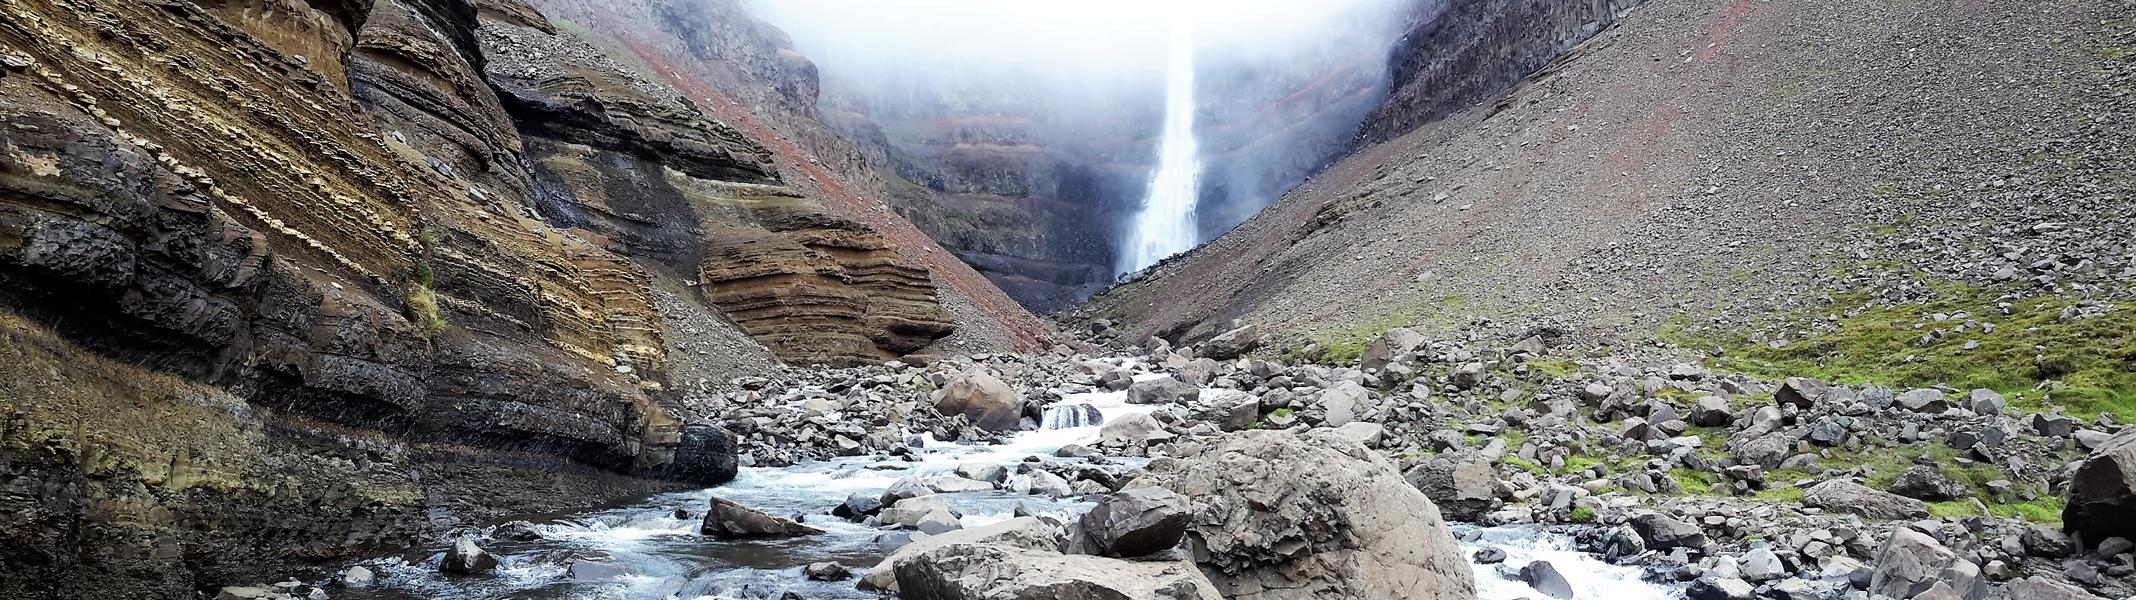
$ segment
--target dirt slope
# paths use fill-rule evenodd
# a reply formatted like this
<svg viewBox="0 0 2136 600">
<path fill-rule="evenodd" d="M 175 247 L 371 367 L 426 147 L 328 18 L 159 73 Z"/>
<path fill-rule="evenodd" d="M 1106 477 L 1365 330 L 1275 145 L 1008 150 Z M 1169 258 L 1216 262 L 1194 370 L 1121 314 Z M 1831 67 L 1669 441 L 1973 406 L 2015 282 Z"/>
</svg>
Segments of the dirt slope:
<svg viewBox="0 0 2136 600">
<path fill-rule="evenodd" d="M 1825 309 L 1829 293 L 1857 291 L 1896 300 L 1948 285 L 2020 287 L 2016 293 L 2105 298 L 2129 296 L 2132 129 L 2136 129 L 2132 4 L 2126 0 L 2050 0 L 2012 3 L 1837 0 L 1663 0 L 1647 3 L 1506 95 L 1354 153 L 1235 231 L 1093 300 L 1078 316 L 1119 318 L 1139 332 L 1198 341 L 1238 319 L 1294 338 L 1344 345 L 1402 324 L 1447 331 L 1486 317 L 1508 333 L 1548 324 L 1596 339 L 1643 338 L 1682 324 L 1747 327 Z"/>
</svg>

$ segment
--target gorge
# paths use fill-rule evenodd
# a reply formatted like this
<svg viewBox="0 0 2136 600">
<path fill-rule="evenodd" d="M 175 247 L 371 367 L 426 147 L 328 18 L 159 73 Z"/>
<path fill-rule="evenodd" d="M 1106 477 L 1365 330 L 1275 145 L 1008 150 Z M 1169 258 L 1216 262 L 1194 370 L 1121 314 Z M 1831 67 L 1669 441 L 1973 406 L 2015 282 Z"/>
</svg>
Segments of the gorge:
<svg viewBox="0 0 2136 600">
<path fill-rule="evenodd" d="M 1122 599 L 2125 599 L 2136 589 L 2136 330 L 2136 2 L 2036 0 L 2006 3 L 1845 0 L 869 0 L 0 0 L 0 539 L 0 598 Z"/>
</svg>

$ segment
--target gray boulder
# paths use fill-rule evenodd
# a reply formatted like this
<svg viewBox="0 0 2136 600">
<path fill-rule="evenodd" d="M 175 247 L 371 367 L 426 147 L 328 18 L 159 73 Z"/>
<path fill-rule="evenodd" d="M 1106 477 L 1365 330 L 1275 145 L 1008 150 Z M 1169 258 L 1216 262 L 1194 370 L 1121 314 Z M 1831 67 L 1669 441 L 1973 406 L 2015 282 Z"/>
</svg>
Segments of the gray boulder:
<svg viewBox="0 0 2136 600">
<path fill-rule="evenodd" d="M 1174 377 L 1161 377 L 1131 384 L 1127 391 L 1127 403 L 1142 405 L 1186 403 L 1199 399 L 1200 388 L 1194 384 Z"/>
<path fill-rule="evenodd" d="M 1704 427 L 1718 427 L 1730 425 L 1734 418 L 1727 399 L 1717 396 L 1703 396 L 1696 401 L 1686 420 L 1692 424 Z"/>
<path fill-rule="evenodd" d="M 439 567 L 440 572 L 451 574 L 479 574 L 493 572 L 499 565 L 497 559 L 478 546 L 472 538 L 463 537 L 456 540 L 446 553 Z"/>
<path fill-rule="evenodd" d="M 1067 555 L 1010 546 L 965 543 L 939 547 L 897 563 L 894 568 L 900 599 L 918 600 L 1220 600 L 1224 598 L 1195 564 L 1184 562 L 1134 562 L 1083 555 Z"/>
<path fill-rule="evenodd" d="M 2115 537 L 2136 539 L 2136 426 L 2124 430 L 2099 443 L 2078 468 L 2068 484 L 2068 494 L 2062 517 L 2066 530 L 2079 534 L 2087 542 Z"/>
<path fill-rule="evenodd" d="M 1676 548 L 1701 549 L 1707 544 L 1707 538 L 1703 529 L 1698 525 L 1680 520 L 1661 513 L 1646 513 L 1634 517 L 1629 523 L 1649 549 L 1666 551 Z"/>
<path fill-rule="evenodd" d="M 1990 389 L 1974 389 L 1965 396 L 1964 407 L 1977 414 L 1984 415 L 1999 415 L 2007 406 L 2007 400 L 2000 394 Z"/>
<path fill-rule="evenodd" d="M 1811 487 L 1804 493 L 1803 502 L 1806 506 L 1819 507 L 1830 511 L 1854 514 L 1873 519 L 1893 520 L 1923 518 L 1930 516 L 1927 505 L 1922 501 L 1878 490 L 1848 480 L 1830 480 Z"/>
<path fill-rule="evenodd" d="M 1473 597 L 1473 574 L 1432 502 L 1404 480 L 1384 457 L 1332 431 L 1316 430 L 1301 435 L 1283 431 L 1248 431 L 1226 435 L 1194 458 L 1153 464 L 1146 483 L 1171 489 L 1193 500 L 1195 515 L 1188 528 L 1198 561 L 1224 595 L 1232 600 L 1329 598 L 1447 600 L 1467 600 Z"/>
<path fill-rule="evenodd" d="M 821 531 L 784 518 L 772 516 L 725 499 L 715 496 L 710 499 L 708 509 L 701 524 L 700 530 L 702 534 L 721 539 L 736 539 L 782 537 L 817 534 Z"/>
<path fill-rule="evenodd" d="M 1108 442 L 1131 443 L 1150 442 L 1168 440 L 1175 436 L 1164 428 L 1163 424 L 1148 414 L 1134 414 L 1114 420 L 1100 428 L 1099 436 L 1101 443 Z"/>
<path fill-rule="evenodd" d="M 1829 387 L 1825 382 L 1807 378 L 1796 377 L 1786 379 L 1775 392 L 1774 396 L 1777 403 L 1783 405 L 1792 405 L 1803 409 L 1811 408 L 1817 401 L 1821 399 Z"/>
<path fill-rule="evenodd" d="M 1214 389 L 1201 392 L 1199 399 L 1189 408 L 1189 415 L 1193 420 L 1213 423 L 1222 431 L 1237 431 L 1251 428 L 1260 417 L 1259 399 L 1248 392 L 1238 390 Z"/>
<path fill-rule="evenodd" d="M 1094 552 L 1105 556 L 1130 557 L 1147 555 L 1174 548 L 1184 536 L 1191 511 L 1189 503 L 1184 497 L 1163 488 L 1136 488 L 1114 493 L 1082 516 L 1079 523 Z"/>
<path fill-rule="evenodd" d="M 993 546 L 1017 547 L 1056 553 L 1065 550 L 1066 540 L 1060 528 L 1034 517 L 1019 517 L 991 525 L 954 531 L 912 542 L 901 547 L 864 574 L 858 583 L 859 589 L 896 594 L 900 591 L 894 568 L 902 562 L 935 549 L 956 544 L 987 544 Z"/>
<path fill-rule="evenodd" d="M 1538 560 L 1523 566 L 1520 571 L 1521 580 L 1546 597 L 1564 600 L 1574 599 L 1574 591 L 1570 583 L 1548 561 Z"/>
<path fill-rule="evenodd" d="M 1960 598 L 1975 600 L 1985 597 L 1988 588 L 1977 567 L 1965 561 L 1927 535 L 1910 529 L 1896 529 L 1877 554 L 1868 589 L 1870 593 L 1896 598 L 1913 598 L 1940 584 L 1945 585 Z"/>
<path fill-rule="evenodd" d="M 1198 356 L 1220 361 L 1236 359 L 1259 345 L 1262 340 L 1258 327 L 1254 325 L 1246 325 L 1221 334 L 1202 344 L 1197 351 Z"/>
<path fill-rule="evenodd" d="M 937 411 L 945 415 L 963 415 L 975 426 L 994 432 L 1004 432 L 1018 430 L 1025 406 L 1024 398 L 1003 382 L 987 373 L 975 371 L 959 377 L 934 394 L 934 401 Z"/>
<path fill-rule="evenodd" d="M 1687 600 L 1754 600 L 1756 587 L 1740 578 L 1708 576 L 1694 581 L 1686 590 Z"/>
<path fill-rule="evenodd" d="M 1928 501 L 1944 501 L 1956 499 L 1967 495 L 1968 491 L 1964 485 L 1944 476 L 1938 468 L 1927 465 L 1917 465 L 1910 468 L 1893 481 L 1891 492 L 1905 497 Z"/>
<path fill-rule="evenodd" d="M 1947 411 L 1950 406 L 1949 402 L 1944 393 L 1939 390 L 1926 388 L 1919 388 L 1900 393 L 1895 399 L 1896 405 L 1912 412 L 1924 414 L 1940 414 Z"/>
<path fill-rule="evenodd" d="M 1322 423 L 1328 427 L 1340 427 L 1355 421 L 1371 401 L 1370 392 L 1355 382 L 1345 381 L 1327 390 L 1320 395 L 1318 401 L 1325 413 Z"/>
<path fill-rule="evenodd" d="M 1360 357 L 1361 367 L 1367 369 L 1382 369 L 1396 357 L 1414 350 L 1426 342 L 1426 338 L 1416 331 L 1404 328 L 1396 328 L 1384 333 L 1367 344 Z"/>
<path fill-rule="evenodd" d="M 2005 589 L 2009 598 L 2016 600 L 2099 600 L 2098 596 L 2092 594 L 2082 588 L 2038 576 L 2029 578 L 2010 583 Z"/>
<path fill-rule="evenodd" d="M 1478 458 L 1455 455 L 1439 455 L 1426 460 L 1412 467 L 1403 474 L 1405 481 L 1421 492 L 1440 509 L 1445 518 L 1461 521 L 1474 521 L 1497 507 L 1497 470 L 1489 463 Z"/>
</svg>

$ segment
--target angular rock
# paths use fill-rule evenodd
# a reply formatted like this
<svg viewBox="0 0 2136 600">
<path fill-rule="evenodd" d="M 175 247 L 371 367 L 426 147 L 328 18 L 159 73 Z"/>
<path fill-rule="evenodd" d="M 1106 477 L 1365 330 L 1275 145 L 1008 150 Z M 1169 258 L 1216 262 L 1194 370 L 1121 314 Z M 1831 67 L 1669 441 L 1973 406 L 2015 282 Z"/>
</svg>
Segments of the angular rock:
<svg viewBox="0 0 2136 600">
<path fill-rule="evenodd" d="M 1131 384 L 1127 390 L 1127 402 L 1131 404 L 1145 405 L 1160 404 L 1183 404 L 1199 399 L 1200 388 L 1194 384 L 1174 377 L 1161 377 Z"/>
<path fill-rule="evenodd" d="M 1729 403 L 1726 399 L 1718 396 L 1703 396 L 1696 401 L 1686 420 L 1692 424 L 1704 427 L 1720 427 L 1729 425 L 1734 419 Z"/>
<path fill-rule="evenodd" d="M 1403 474 L 1405 481 L 1421 492 L 1439 508 L 1445 518 L 1462 521 L 1474 521 L 1497 507 L 1497 470 L 1487 461 L 1456 455 L 1439 455 L 1417 464 Z"/>
<path fill-rule="evenodd" d="M 934 394 L 935 409 L 945 415 L 963 415 L 975 426 L 994 432 L 1005 432 L 1019 429 L 1026 401 L 1005 383 L 987 373 L 975 371 L 959 377 Z"/>
<path fill-rule="evenodd" d="M 1325 412 L 1322 424 L 1328 427 L 1340 427 L 1350 423 L 1358 418 L 1359 414 L 1371 401 L 1370 392 L 1360 385 L 1354 382 L 1345 381 L 1322 393 L 1318 398 L 1318 402 Z"/>
<path fill-rule="evenodd" d="M 1133 557 L 1151 554 L 1172 548 L 1184 537 L 1191 510 L 1187 499 L 1164 488 L 1133 488 L 1116 493 L 1101 501 L 1080 519 L 1081 528 L 1098 554 L 1116 557 Z"/>
<path fill-rule="evenodd" d="M 936 548 L 897 563 L 894 568 L 900 598 L 907 600 L 1035 600 L 1050 599 L 1125 600 L 1220 600 L 1224 598 L 1198 568 L 1188 562 L 1134 562 L 1083 555 L 1067 555 L 1009 546 L 963 543 Z"/>
<path fill-rule="evenodd" d="M 1192 498 L 1196 514 L 1188 529 L 1200 563 L 1228 598 L 1296 598 L 1333 597 L 1375 599 L 1466 600 L 1472 596 L 1473 582 L 1469 566 L 1431 501 L 1401 478 L 1384 457 L 1335 433 L 1319 430 L 1300 435 L 1276 431 L 1251 431 L 1228 434 L 1197 457 L 1152 465 L 1147 481 Z"/>
<path fill-rule="evenodd" d="M 493 572 L 499 565 L 497 559 L 478 546 L 472 538 L 463 537 L 456 540 L 446 553 L 439 567 L 440 572 L 451 574 L 476 574 Z"/>
<path fill-rule="evenodd" d="M 1990 389 L 1974 389 L 1967 394 L 1964 401 L 1964 407 L 1977 414 L 1984 415 L 2000 415 L 2007 405 L 2007 400 L 2000 394 Z"/>
<path fill-rule="evenodd" d="M 1112 442 L 1135 443 L 1163 441 L 1174 437 L 1162 424 L 1148 414 L 1134 414 L 1114 420 L 1100 428 L 1099 437 L 1101 443 Z"/>
<path fill-rule="evenodd" d="M 1893 481 L 1891 491 L 1896 494 L 1910 498 L 1927 501 L 1944 501 L 1956 499 L 1967 495 L 1968 491 L 1964 485 L 1944 476 L 1938 468 L 1927 465 L 1917 465 L 1910 468 Z"/>
<path fill-rule="evenodd" d="M 2016 600 L 2100 600 L 2099 596 L 2094 595 L 2082 588 L 2052 580 L 2042 576 L 2036 576 L 2013 582 L 2006 586 L 2005 590 L 2009 598 Z"/>
<path fill-rule="evenodd" d="M 1426 342 L 1426 338 L 1421 334 L 1413 330 L 1404 328 L 1395 328 L 1384 333 L 1367 344 L 1360 356 L 1361 368 L 1368 369 L 1382 369 L 1396 357 L 1414 350 Z"/>
<path fill-rule="evenodd" d="M 1707 538 L 1703 529 L 1698 525 L 1680 520 L 1661 513 L 1645 513 L 1635 517 L 1629 522 L 1646 546 L 1651 549 L 1664 551 L 1679 548 L 1701 549 L 1707 544 Z"/>
<path fill-rule="evenodd" d="M 1570 600 L 1575 597 L 1573 587 L 1549 561 L 1537 560 L 1523 566 L 1520 571 L 1521 580 L 1546 597 L 1562 600 Z"/>
<path fill-rule="evenodd" d="M 1017 547 L 1055 553 L 1065 550 L 1066 541 L 1059 528 L 1035 517 L 1017 517 L 1009 520 L 981 527 L 958 530 L 912 542 L 899 548 L 863 575 L 858 584 L 859 589 L 896 594 L 900 592 L 895 571 L 897 565 L 913 557 L 941 547 L 959 544 L 987 544 L 992 546 Z"/>
<path fill-rule="evenodd" d="M 1877 490 L 1851 481 L 1835 479 L 1818 484 L 1805 491 L 1802 502 L 1806 505 L 1875 519 L 1895 520 L 1929 517 L 1927 505 L 1919 500 Z"/>
<path fill-rule="evenodd" d="M 1927 388 L 1918 388 L 1901 393 L 1893 400 L 1898 407 L 1915 413 L 1926 414 L 1940 414 L 1948 410 L 1950 405 L 1943 391 Z"/>
<path fill-rule="evenodd" d="M 851 577 L 851 570 L 842 564 L 835 562 L 814 562 L 804 568 L 804 574 L 808 579 L 816 581 L 841 581 Z"/>
<path fill-rule="evenodd" d="M 1754 600 L 1756 587 L 1741 579 L 1734 577 L 1722 577 L 1706 576 L 1694 581 L 1686 590 L 1687 600 Z"/>
<path fill-rule="evenodd" d="M 2085 540 L 2102 540 L 2113 537 L 2136 538 L 2136 426 L 2124 430 L 2099 444 L 2081 464 L 2070 480 L 2066 502 L 2062 517 L 2066 530 L 2079 534 Z"/>
<path fill-rule="evenodd" d="M 1906 528 L 1896 529 L 1877 554 L 1868 590 L 1872 594 L 1879 594 L 1895 598 L 1913 598 L 1940 584 L 1947 584 L 1961 598 L 1980 598 L 1986 594 L 1986 581 L 1978 576 L 1977 568 L 1971 569 L 1972 577 L 1964 577 L 1965 567 L 1972 567 L 1955 554 L 1925 534 Z"/>
<path fill-rule="evenodd" d="M 1829 384 L 1815 379 L 1795 377 L 1786 379 L 1774 393 L 1776 402 L 1782 405 L 1791 405 L 1805 409 L 1813 407 L 1823 396 L 1829 388 Z"/>
<path fill-rule="evenodd" d="M 719 497 L 710 497 L 709 506 L 700 528 L 702 534 L 721 539 L 739 539 L 773 537 L 786 537 L 816 534 L 821 531 L 784 518 L 776 517 Z"/>
<path fill-rule="evenodd" d="M 1198 356 L 1220 361 L 1234 360 L 1257 346 L 1262 342 L 1260 331 L 1256 325 L 1247 325 L 1226 332 L 1215 337 L 1200 345 L 1197 351 Z"/>
</svg>

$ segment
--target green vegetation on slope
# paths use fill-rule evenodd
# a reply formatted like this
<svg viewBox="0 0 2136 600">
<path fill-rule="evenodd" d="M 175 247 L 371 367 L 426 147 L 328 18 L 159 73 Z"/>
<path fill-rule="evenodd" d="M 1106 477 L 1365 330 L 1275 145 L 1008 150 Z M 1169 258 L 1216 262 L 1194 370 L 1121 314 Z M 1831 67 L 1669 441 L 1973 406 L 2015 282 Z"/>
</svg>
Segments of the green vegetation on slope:
<svg viewBox="0 0 2136 600">
<path fill-rule="evenodd" d="M 2136 311 L 2116 306 L 2097 316 L 2065 318 L 2065 310 L 2076 312 L 2078 303 L 2049 297 L 2003 296 L 1993 290 L 1945 285 L 1933 301 L 1869 308 L 1820 326 L 1807 336 L 1776 345 L 1760 343 L 1742 335 L 1666 333 L 1683 345 L 1723 350 L 1710 366 L 1772 379 L 1801 376 L 1854 385 L 1875 384 L 1897 387 L 1947 385 L 1960 389 L 1989 388 L 2014 398 L 2019 407 L 2039 408 L 2042 395 L 2082 419 L 2109 412 L 2121 419 L 2136 417 Z M 1862 305 L 1860 297 L 1840 305 Z M 1977 325 L 1957 330 L 1970 320 Z"/>
</svg>

